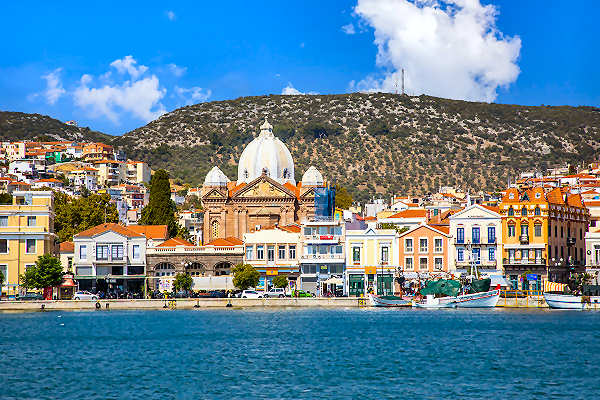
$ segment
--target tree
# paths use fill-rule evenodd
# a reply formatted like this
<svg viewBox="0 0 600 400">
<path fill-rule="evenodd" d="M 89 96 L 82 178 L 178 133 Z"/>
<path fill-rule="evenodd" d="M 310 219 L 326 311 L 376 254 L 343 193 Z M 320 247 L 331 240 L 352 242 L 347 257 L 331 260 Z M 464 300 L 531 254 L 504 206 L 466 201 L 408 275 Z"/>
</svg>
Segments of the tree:
<svg viewBox="0 0 600 400">
<path fill-rule="evenodd" d="M 275 287 L 278 288 L 286 288 L 288 284 L 288 280 L 287 276 L 283 275 L 276 275 L 278 276 L 274 277 L 272 282 Z"/>
<path fill-rule="evenodd" d="M 0 204 L 12 204 L 12 196 L 8 193 L 0 193 Z"/>
<path fill-rule="evenodd" d="M 143 208 L 139 222 L 140 225 L 167 225 L 169 236 L 172 237 L 176 236 L 178 232 L 178 225 L 175 219 L 175 214 L 176 208 L 175 204 L 171 199 L 171 190 L 168 173 L 162 169 L 155 172 L 151 179 L 149 199 L 148 205 Z"/>
<path fill-rule="evenodd" d="M 119 222 L 118 213 L 115 205 L 110 202 L 110 195 L 106 194 L 99 195 L 95 194 L 85 197 L 74 199 L 62 192 L 55 191 L 55 209 L 54 230 L 60 242 L 73 240 L 73 235 L 90 228 L 107 222 L 108 223 Z"/>
<path fill-rule="evenodd" d="M 23 286 L 29 289 L 40 289 L 57 286 L 62 283 L 63 275 L 63 269 L 59 259 L 49 254 L 46 254 L 39 257 L 35 265 L 26 269 L 25 273 L 19 276 Z"/>
<path fill-rule="evenodd" d="M 347 210 L 352 205 L 352 201 L 353 201 L 352 197 L 347 191 L 345 187 L 340 187 L 336 190 L 335 201 L 335 206 L 342 209 Z"/>
<path fill-rule="evenodd" d="M 246 264 L 239 264 L 233 268 L 233 275 L 234 273 L 233 282 L 234 286 L 241 290 L 245 290 L 251 287 L 255 287 L 258 285 L 260 274 L 252 265 Z"/>
<path fill-rule="evenodd" d="M 178 273 L 175 277 L 173 283 L 173 287 L 174 291 L 189 291 L 191 288 L 193 284 L 193 280 L 191 276 L 185 273 Z"/>
</svg>

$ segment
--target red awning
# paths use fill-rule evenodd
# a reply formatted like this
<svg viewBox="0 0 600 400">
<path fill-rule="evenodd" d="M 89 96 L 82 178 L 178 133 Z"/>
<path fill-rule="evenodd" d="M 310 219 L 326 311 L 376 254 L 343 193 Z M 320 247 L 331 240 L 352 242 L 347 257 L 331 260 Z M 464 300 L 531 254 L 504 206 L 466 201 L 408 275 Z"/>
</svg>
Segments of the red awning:
<svg viewBox="0 0 600 400">
<path fill-rule="evenodd" d="M 73 278 L 71 277 L 64 277 L 63 280 L 62 285 L 61 283 L 60 287 L 73 287 L 77 286 L 74 282 Z"/>
</svg>

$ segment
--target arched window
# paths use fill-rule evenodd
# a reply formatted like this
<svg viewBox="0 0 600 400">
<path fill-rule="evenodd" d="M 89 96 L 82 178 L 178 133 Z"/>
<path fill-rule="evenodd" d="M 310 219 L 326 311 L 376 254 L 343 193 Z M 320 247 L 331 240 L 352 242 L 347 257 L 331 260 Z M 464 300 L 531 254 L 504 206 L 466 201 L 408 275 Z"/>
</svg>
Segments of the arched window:
<svg viewBox="0 0 600 400">
<path fill-rule="evenodd" d="M 535 211 L 534 209 L 534 214 L 535 216 L 539 216 L 541 215 L 541 211 L 539 207 L 540 206 L 536 206 Z"/>
<path fill-rule="evenodd" d="M 284 168 L 283 173 L 283 178 L 285 179 L 289 178 L 289 172 L 287 168 Z"/>
<path fill-rule="evenodd" d="M 527 216 L 527 210 L 525 206 L 523 206 L 523 208 L 521 210 L 521 216 Z"/>
<path fill-rule="evenodd" d="M 243 175 L 245 179 L 247 179 L 249 175 L 248 170 L 246 169 L 244 169 Z"/>
<path fill-rule="evenodd" d="M 219 237 L 219 233 L 220 227 L 219 221 L 216 220 L 211 223 L 211 227 L 212 239 L 217 238 Z"/>
<path fill-rule="evenodd" d="M 512 206 L 508 209 L 508 216 L 514 216 L 514 210 Z"/>
<path fill-rule="evenodd" d="M 204 276 L 205 270 L 205 268 L 203 264 L 197 262 L 193 262 L 187 265 L 186 265 L 185 269 L 186 273 L 193 277 L 196 276 Z"/>
</svg>

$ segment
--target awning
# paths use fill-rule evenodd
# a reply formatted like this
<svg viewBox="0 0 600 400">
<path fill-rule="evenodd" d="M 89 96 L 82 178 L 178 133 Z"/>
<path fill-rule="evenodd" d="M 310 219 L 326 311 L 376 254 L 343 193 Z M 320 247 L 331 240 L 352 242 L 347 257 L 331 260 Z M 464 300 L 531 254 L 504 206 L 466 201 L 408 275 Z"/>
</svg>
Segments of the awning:
<svg viewBox="0 0 600 400">
<path fill-rule="evenodd" d="M 74 282 L 73 278 L 71 277 L 63 277 L 63 281 L 59 287 L 73 287 L 77 286 Z"/>
<path fill-rule="evenodd" d="M 330 278 L 322 282 L 322 283 L 329 284 L 343 285 L 344 282 L 343 279 L 334 277 L 330 277 Z"/>
<path fill-rule="evenodd" d="M 498 284 L 502 287 L 511 287 L 511 284 L 507 281 L 505 277 L 500 275 L 490 275 L 489 278 L 491 279 L 490 288 L 495 288 Z"/>
</svg>

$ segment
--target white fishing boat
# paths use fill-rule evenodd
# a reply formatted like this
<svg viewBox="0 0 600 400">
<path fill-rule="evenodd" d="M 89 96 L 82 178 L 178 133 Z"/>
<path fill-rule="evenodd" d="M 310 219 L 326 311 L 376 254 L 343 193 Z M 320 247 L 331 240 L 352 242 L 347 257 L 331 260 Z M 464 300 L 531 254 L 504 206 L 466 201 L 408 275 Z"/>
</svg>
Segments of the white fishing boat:
<svg viewBox="0 0 600 400">
<path fill-rule="evenodd" d="M 544 297 L 546 302 L 550 308 L 556 309 L 591 310 L 600 310 L 600 296 L 581 296 L 565 294 L 551 293 L 544 293 Z"/>
<path fill-rule="evenodd" d="M 453 308 L 457 305 L 451 300 L 455 297 L 441 297 L 437 298 L 432 295 L 428 295 L 421 301 L 413 301 L 412 306 L 416 308 L 436 309 L 443 308 Z"/>
<path fill-rule="evenodd" d="M 440 297 L 436 298 L 432 295 L 427 295 L 423 301 L 417 302 L 413 302 L 413 306 L 419 308 L 492 308 L 496 306 L 500 296 L 500 290 L 490 290 L 492 291 L 474 293 L 455 296 Z"/>
<path fill-rule="evenodd" d="M 369 294 L 369 302 L 371 306 L 376 307 L 408 307 L 411 303 L 401 297 L 387 295 L 381 296 L 373 294 Z"/>
</svg>

